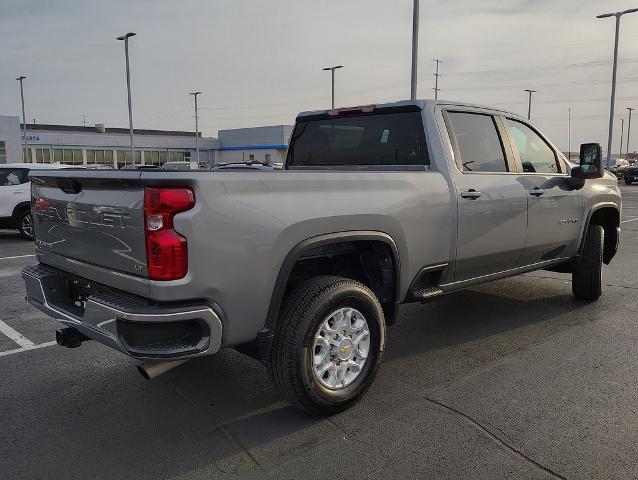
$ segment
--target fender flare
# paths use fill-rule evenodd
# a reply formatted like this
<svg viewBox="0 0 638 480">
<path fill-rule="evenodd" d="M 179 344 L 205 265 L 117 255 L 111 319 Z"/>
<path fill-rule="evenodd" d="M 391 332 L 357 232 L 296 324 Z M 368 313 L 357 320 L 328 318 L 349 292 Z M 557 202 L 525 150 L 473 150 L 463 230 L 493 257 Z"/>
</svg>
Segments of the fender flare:
<svg viewBox="0 0 638 480">
<path fill-rule="evenodd" d="M 390 235 L 377 231 L 343 231 L 311 237 L 295 245 L 286 256 L 279 270 L 273 291 L 264 328 L 272 332 L 277 321 L 286 286 L 290 275 L 295 264 L 306 252 L 315 248 L 331 244 L 356 241 L 380 241 L 389 246 L 392 252 L 394 262 L 395 288 L 395 303 L 400 302 L 400 261 L 399 252 L 396 243 Z"/>
<path fill-rule="evenodd" d="M 611 201 L 607 201 L 594 204 L 589 210 L 587 216 L 580 238 L 579 246 L 577 251 L 577 255 L 580 256 L 581 255 L 584 244 L 585 237 L 589 227 L 591 219 L 594 213 L 599 210 L 607 208 L 611 208 L 615 210 L 618 214 L 619 220 L 620 222 L 620 210 L 619 205 Z M 618 233 L 617 242 L 616 240 L 615 250 L 617 250 L 618 245 L 620 237 Z M 615 251 L 613 256 L 615 255 Z"/>
</svg>

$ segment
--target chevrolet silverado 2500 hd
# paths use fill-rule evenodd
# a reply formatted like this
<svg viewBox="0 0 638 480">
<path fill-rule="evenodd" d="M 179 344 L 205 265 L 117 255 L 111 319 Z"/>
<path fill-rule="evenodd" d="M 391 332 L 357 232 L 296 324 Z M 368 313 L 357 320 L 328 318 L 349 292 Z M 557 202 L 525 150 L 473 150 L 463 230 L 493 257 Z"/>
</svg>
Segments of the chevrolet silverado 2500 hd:
<svg viewBox="0 0 638 480">
<path fill-rule="evenodd" d="M 387 326 L 395 322 L 399 303 L 422 302 L 467 287 L 537 269 L 551 269 L 572 274 L 574 296 L 580 301 L 595 301 L 601 294 L 601 268 L 614 257 L 618 246 L 621 200 L 616 178 L 602 170 L 599 144 L 583 144 L 579 166 L 570 164 L 559 151 L 533 124 L 517 115 L 495 109 L 443 101 L 406 101 L 388 104 L 299 114 L 282 171 L 199 170 L 195 171 L 44 171 L 32 173 L 32 199 L 38 264 L 23 270 L 29 302 L 67 326 L 57 332 L 60 345 L 77 346 L 87 337 L 165 369 L 186 359 L 213 354 L 223 347 L 234 346 L 263 360 L 277 388 L 291 403 L 310 412 L 329 414 L 349 407 L 371 384 L 384 352 Z"/>
</svg>

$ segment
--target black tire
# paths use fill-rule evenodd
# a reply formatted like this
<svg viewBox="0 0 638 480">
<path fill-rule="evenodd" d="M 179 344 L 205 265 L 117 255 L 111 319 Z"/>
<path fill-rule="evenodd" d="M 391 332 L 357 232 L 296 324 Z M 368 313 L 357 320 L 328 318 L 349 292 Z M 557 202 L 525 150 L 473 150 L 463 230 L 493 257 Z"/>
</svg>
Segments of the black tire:
<svg viewBox="0 0 638 480">
<path fill-rule="evenodd" d="M 385 341 L 385 322 L 382 307 L 373 292 L 364 285 L 354 280 L 335 276 L 319 276 L 303 282 L 287 295 L 282 306 L 281 315 L 275 330 L 269 365 L 269 371 L 278 392 L 293 405 L 312 414 L 321 415 L 330 415 L 345 410 L 356 402 L 370 386 L 381 362 Z M 368 324 L 370 335 L 370 346 L 368 356 L 358 376 L 349 384 L 338 389 L 330 389 L 320 383 L 313 371 L 314 337 L 320 325 L 338 308 L 353 308 L 361 312 Z"/>
<path fill-rule="evenodd" d="M 624 180 L 626 185 L 631 185 L 633 182 L 633 178 L 629 178 L 625 177 Z"/>
<path fill-rule="evenodd" d="M 581 256 L 576 259 L 572 277 L 572 290 L 576 299 L 586 301 L 595 301 L 602 295 L 602 265 L 603 255 L 604 233 L 603 227 L 599 225 L 590 225 L 585 238 Z"/>
<path fill-rule="evenodd" d="M 35 237 L 34 233 L 33 224 L 33 218 L 30 209 L 25 209 L 18 214 L 16 219 L 17 227 L 23 238 L 30 241 L 33 241 Z"/>
</svg>

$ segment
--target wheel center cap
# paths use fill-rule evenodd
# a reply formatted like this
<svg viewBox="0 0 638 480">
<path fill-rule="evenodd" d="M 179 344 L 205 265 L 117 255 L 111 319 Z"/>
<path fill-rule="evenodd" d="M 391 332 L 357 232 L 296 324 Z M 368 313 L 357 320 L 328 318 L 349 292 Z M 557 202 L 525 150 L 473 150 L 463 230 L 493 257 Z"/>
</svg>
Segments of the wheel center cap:
<svg viewBox="0 0 638 480">
<path fill-rule="evenodd" d="M 350 339 L 345 339 L 339 344 L 337 352 L 338 356 L 341 360 L 345 360 L 349 359 L 351 355 L 353 350 L 353 345 Z"/>
</svg>

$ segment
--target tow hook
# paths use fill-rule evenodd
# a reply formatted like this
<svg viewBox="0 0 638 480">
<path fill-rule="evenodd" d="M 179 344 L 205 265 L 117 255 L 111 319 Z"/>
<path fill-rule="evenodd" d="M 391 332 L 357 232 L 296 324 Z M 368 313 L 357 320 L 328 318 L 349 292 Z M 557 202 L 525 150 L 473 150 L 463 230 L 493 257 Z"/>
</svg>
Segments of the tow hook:
<svg viewBox="0 0 638 480">
<path fill-rule="evenodd" d="M 56 343 L 60 346 L 71 348 L 76 348 L 80 346 L 83 342 L 91 339 L 76 329 L 71 327 L 66 328 L 58 329 L 56 332 Z"/>
</svg>

